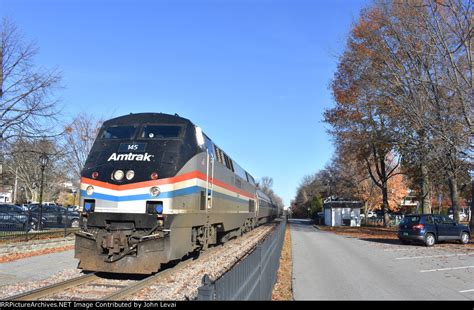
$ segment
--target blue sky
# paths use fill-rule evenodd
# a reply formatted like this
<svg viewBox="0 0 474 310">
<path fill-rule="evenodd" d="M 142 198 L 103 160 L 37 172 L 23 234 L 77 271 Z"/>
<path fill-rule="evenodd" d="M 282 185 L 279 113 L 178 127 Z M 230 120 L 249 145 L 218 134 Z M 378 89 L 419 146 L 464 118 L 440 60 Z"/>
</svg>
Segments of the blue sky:
<svg viewBox="0 0 474 310">
<path fill-rule="evenodd" d="M 334 150 L 321 115 L 333 102 L 329 85 L 352 23 L 357 19 L 361 8 L 369 4 L 369 0 L 294 0 L 282 1 L 248 0 L 181 1 L 81 0 L 0 0 L 0 15 L 10 17 L 22 31 L 27 39 L 35 41 L 40 49 L 35 63 L 46 68 L 57 68 L 62 72 L 64 88 L 56 92 L 62 103 L 64 118 L 71 118 L 82 110 L 101 117 L 109 118 L 133 112 L 153 112 L 176 113 L 191 120 L 203 128 L 204 132 L 236 161 L 258 179 L 263 176 L 274 177 L 274 191 L 283 197 L 286 205 L 293 198 L 301 178 L 322 168 L 330 159 Z"/>
</svg>

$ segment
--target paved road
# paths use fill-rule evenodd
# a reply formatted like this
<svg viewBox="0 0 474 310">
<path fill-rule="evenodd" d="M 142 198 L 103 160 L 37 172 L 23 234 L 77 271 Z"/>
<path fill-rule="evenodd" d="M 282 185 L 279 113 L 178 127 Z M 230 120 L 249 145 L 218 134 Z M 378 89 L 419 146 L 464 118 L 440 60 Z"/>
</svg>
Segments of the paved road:
<svg viewBox="0 0 474 310">
<path fill-rule="evenodd" d="M 34 280 L 40 280 L 45 279 L 57 273 L 66 269 L 72 269 L 77 267 L 78 260 L 74 258 L 74 250 L 35 256 L 5 263 L 0 263 L 0 286 L 10 284 Z"/>
<path fill-rule="evenodd" d="M 293 257 L 293 292 L 295 300 L 474 300 L 474 252 L 455 251 L 437 246 L 430 248 L 413 245 L 403 245 L 396 243 L 386 243 L 375 240 L 366 241 L 337 235 L 333 233 L 319 231 L 304 221 L 290 220 Z"/>
</svg>

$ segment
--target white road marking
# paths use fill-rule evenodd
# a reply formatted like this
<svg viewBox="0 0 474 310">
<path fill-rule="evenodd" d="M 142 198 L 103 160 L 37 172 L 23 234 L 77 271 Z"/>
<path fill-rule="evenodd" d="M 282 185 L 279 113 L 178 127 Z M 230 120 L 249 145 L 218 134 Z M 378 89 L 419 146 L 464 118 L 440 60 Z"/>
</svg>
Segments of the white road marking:
<svg viewBox="0 0 474 310">
<path fill-rule="evenodd" d="M 470 289 L 468 290 L 458 291 L 461 293 L 474 292 L 474 289 Z"/>
<path fill-rule="evenodd" d="M 423 273 L 429 272 L 444 271 L 454 270 L 465 269 L 474 268 L 474 266 L 463 266 L 461 267 L 444 268 L 439 269 L 423 270 L 419 271 Z"/>
<path fill-rule="evenodd" d="M 414 248 L 397 248 L 393 249 L 385 249 L 383 250 L 387 252 L 396 251 L 403 251 L 414 250 Z"/>
<path fill-rule="evenodd" d="M 442 255 L 437 255 L 425 256 L 421 256 L 403 257 L 399 257 L 395 259 L 399 260 L 418 259 L 427 258 L 447 257 L 465 256 L 469 255 L 471 254 L 469 254 L 446 254 Z"/>
</svg>

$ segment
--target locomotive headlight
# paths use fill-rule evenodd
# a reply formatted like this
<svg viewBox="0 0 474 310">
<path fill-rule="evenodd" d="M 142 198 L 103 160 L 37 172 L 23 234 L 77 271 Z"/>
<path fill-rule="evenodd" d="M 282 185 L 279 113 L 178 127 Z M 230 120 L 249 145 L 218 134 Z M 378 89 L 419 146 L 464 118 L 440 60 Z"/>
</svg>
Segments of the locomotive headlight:
<svg viewBox="0 0 474 310">
<path fill-rule="evenodd" d="M 203 136 L 202 130 L 201 128 L 196 126 L 195 129 L 196 134 L 196 138 L 197 142 L 200 147 L 203 147 L 205 143 L 204 134 Z"/>
<path fill-rule="evenodd" d="M 121 170 L 116 170 L 113 174 L 113 178 L 118 181 L 122 180 L 124 176 L 124 172 Z"/>
<path fill-rule="evenodd" d="M 128 170 L 130 171 L 127 171 L 126 175 L 126 179 L 129 180 L 133 179 L 133 178 L 135 174 L 133 170 Z"/>
<path fill-rule="evenodd" d="M 89 197 L 90 196 L 94 193 L 94 187 L 92 186 L 88 186 L 86 189 L 86 193 Z"/>
<path fill-rule="evenodd" d="M 161 192 L 159 188 L 155 186 L 153 187 L 151 187 L 150 190 L 150 195 L 154 197 L 155 197 L 159 196 Z"/>
</svg>

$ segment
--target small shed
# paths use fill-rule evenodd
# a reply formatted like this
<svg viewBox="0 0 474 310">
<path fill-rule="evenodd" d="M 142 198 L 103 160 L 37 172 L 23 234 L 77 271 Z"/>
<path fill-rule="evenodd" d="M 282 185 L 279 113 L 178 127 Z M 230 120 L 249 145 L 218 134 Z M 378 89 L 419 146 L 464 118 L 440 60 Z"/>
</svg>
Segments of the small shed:
<svg viewBox="0 0 474 310">
<path fill-rule="evenodd" d="M 324 219 L 325 225 L 330 226 L 360 226 L 361 221 L 360 216 L 360 210 L 363 204 L 359 201 L 328 201 L 323 203 L 324 213 Z"/>
</svg>

